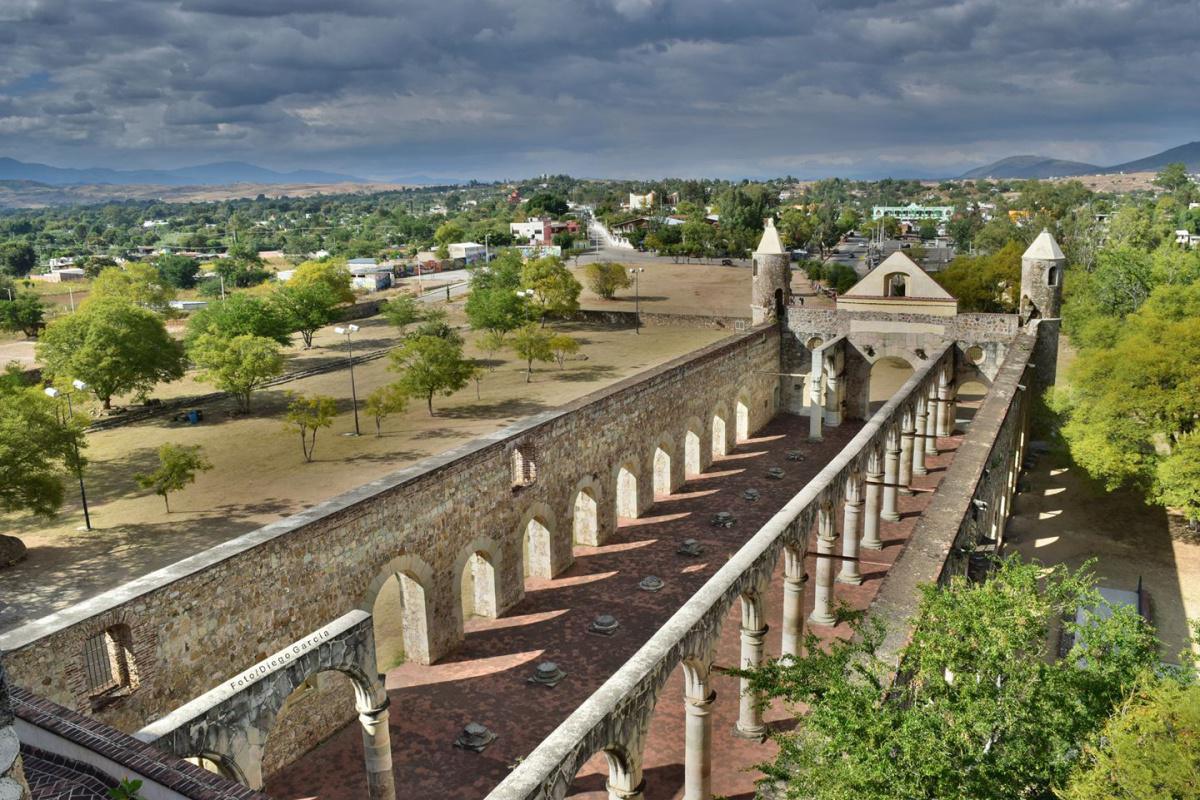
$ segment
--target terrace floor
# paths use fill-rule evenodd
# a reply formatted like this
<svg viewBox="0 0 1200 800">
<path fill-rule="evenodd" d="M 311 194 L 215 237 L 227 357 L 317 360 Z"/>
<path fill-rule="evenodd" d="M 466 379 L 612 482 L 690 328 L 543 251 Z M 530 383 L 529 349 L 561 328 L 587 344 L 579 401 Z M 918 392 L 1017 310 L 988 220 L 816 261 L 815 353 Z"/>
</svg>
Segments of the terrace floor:
<svg viewBox="0 0 1200 800">
<path fill-rule="evenodd" d="M 859 422 L 826 429 L 823 443 L 807 442 L 808 419 L 783 414 L 668 497 L 660 497 L 642 518 L 622 520 L 610 542 L 602 547 L 575 547 L 576 563 L 553 580 L 527 579 L 525 599 L 496 620 L 476 618 L 468 623 L 465 643 L 454 655 L 434 665 L 403 664 L 386 674 L 391 704 L 390 726 L 397 791 L 401 797 L 483 798 L 512 768 L 633 654 L 725 561 L 795 494 L 856 434 Z M 333 800 L 366 797 L 361 735 L 355 722 L 267 781 L 266 791 L 273 797 Z M 917 494 L 900 497 L 901 522 L 881 523 L 882 551 L 862 551 L 864 583 L 857 586 L 836 584 L 835 601 L 865 609 L 917 522 L 962 438 L 957 436 L 938 440 L 943 454 L 928 460 L 931 474 L 913 479 Z M 729 797 L 751 797 L 757 773 L 749 768 L 774 754 L 774 745 L 735 738 L 732 733 L 738 707 L 736 678 L 715 676 L 713 793 Z M 683 796 L 684 711 L 681 669 L 677 669 L 665 688 L 649 731 L 644 768 L 646 800 Z M 606 762 L 598 754 L 578 773 L 571 796 L 605 799 Z M 767 598 L 767 657 L 780 652 L 782 568 L 780 563 Z M 499 738 L 481 755 L 451 746 L 464 726 L 473 720 L 487 725 Z M 738 664 L 740 609 L 735 603 L 722 632 L 715 663 L 728 667 Z M 553 659 L 569 675 L 553 690 L 526 683 L 536 663 Z M 588 623 L 600 612 L 615 615 L 621 626 L 612 638 L 587 633 Z M 694 560 L 675 554 L 679 543 L 685 538 L 699 539 L 705 552 Z M 657 594 L 638 590 L 638 582 L 647 575 L 659 575 L 667 584 Z M 713 528 L 709 518 L 723 509 L 738 519 L 733 528 Z M 765 715 L 776 726 L 787 726 L 791 716 L 780 706 Z M 824 638 L 846 634 L 845 626 L 813 629 Z M 786 462 L 785 451 L 798 448 L 806 455 L 802 462 Z M 786 470 L 783 480 L 766 479 L 766 470 L 775 465 Z M 741 493 L 752 486 L 762 494 L 756 502 L 744 500 Z M 811 610 L 812 580 L 804 607 Z M 806 570 L 813 576 L 815 559 L 810 557 Z"/>
</svg>

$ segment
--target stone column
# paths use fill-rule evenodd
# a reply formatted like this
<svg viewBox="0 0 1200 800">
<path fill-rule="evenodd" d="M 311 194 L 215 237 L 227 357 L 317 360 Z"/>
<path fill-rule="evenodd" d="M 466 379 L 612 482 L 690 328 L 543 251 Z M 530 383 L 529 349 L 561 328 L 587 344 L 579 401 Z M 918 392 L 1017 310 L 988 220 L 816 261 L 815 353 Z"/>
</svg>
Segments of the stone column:
<svg viewBox="0 0 1200 800">
<path fill-rule="evenodd" d="M 912 452 L 912 474 L 919 476 L 926 475 L 924 435 L 926 433 L 928 413 L 928 403 L 925 397 L 918 397 L 914 417 L 914 442 Z"/>
<path fill-rule="evenodd" d="M 711 706 L 717 695 L 711 689 L 707 672 L 702 676 L 697 675 L 695 681 L 684 681 L 690 684 L 685 690 L 685 775 L 684 800 L 711 800 L 711 777 L 712 731 Z"/>
<path fill-rule="evenodd" d="M 898 491 L 903 494 L 908 495 L 913 494 L 910 487 L 912 475 L 914 440 L 914 418 L 912 408 L 907 408 L 902 412 L 899 462 L 897 475 Z"/>
<path fill-rule="evenodd" d="M 937 425 L 938 410 L 942 404 L 938 400 L 936 387 L 931 385 L 928 406 L 924 444 L 926 457 L 939 455 L 937 443 L 938 430 Z"/>
<path fill-rule="evenodd" d="M 837 426 L 841 424 L 842 418 L 842 386 L 839 373 L 839 360 L 837 351 L 828 354 L 825 362 L 826 385 L 825 406 L 827 414 L 826 423 L 831 426 Z"/>
<path fill-rule="evenodd" d="M 377 708 L 359 709 L 359 720 L 363 730 L 364 757 L 367 775 L 368 800 L 396 800 L 396 791 L 392 766 L 391 743 L 388 722 L 390 702 L 385 695 L 383 701 Z"/>
<path fill-rule="evenodd" d="M 882 491 L 882 506 L 880 514 L 881 519 L 894 522 L 899 521 L 900 517 L 897 508 L 898 476 L 901 453 L 899 441 L 900 438 L 893 427 L 887 435 L 885 447 L 883 484 Z"/>
<path fill-rule="evenodd" d="M 746 668 L 757 668 L 762 662 L 765 637 L 768 631 L 761 592 L 741 595 L 742 618 L 741 631 L 741 667 Z M 740 678 L 739 715 L 734 732 L 737 737 L 760 740 L 765 739 L 766 731 L 759 702 L 760 698 L 750 690 L 749 679 Z"/>
<path fill-rule="evenodd" d="M 957 409 L 957 394 L 958 388 L 955 384 L 950 387 L 950 395 L 947 407 L 947 436 L 953 435 L 956 429 Z"/>
<path fill-rule="evenodd" d="M 609 800 L 643 800 L 645 783 L 643 778 L 642 769 L 644 734 L 637 743 L 626 748 L 623 759 L 611 754 L 606 754 L 609 766 L 609 774 L 606 785 Z"/>
<path fill-rule="evenodd" d="M 847 479 L 842 538 L 842 558 L 841 568 L 836 579 L 840 583 L 857 585 L 863 582 L 858 561 L 859 535 L 859 522 L 862 515 L 864 502 L 862 480 L 856 473 Z"/>
<path fill-rule="evenodd" d="M 865 503 L 863 521 L 863 536 L 860 544 L 861 548 L 877 550 L 882 549 L 882 542 L 879 536 L 879 526 L 882 485 L 884 478 L 882 470 L 881 460 L 877 452 L 872 451 L 867 461 L 865 485 Z"/>
<path fill-rule="evenodd" d="M 816 578 L 813 609 L 808 619 L 812 624 L 829 625 L 835 624 L 835 618 L 832 613 L 833 587 L 833 568 L 832 557 L 836 540 L 836 531 L 832 508 L 820 508 L 818 515 L 817 556 L 815 568 Z"/>
<path fill-rule="evenodd" d="M 803 636 L 803 605 L 804 587 L 807 580 L 800 551 L 789 546 L 784 548 L 784 591 L 782 613 L 783 626 L 781 648 L 781 654 L 800 658 L 801 645 Z"/>
<path fill-rule="evenodd" d="M 948 383 L 944 379 L 939 382 L 937 392 L 938 400 L 937 427 L 937 435 L 943 437 L 951 436 L 953 419 L 950 415 L 950 406 L 951 388 Z"/>
<path fill-rule="evenodd" d="M 815 352 L 811 355 L 812 373 L 809 377 L 809 441 L 823 441 L 822 429 L 824 410 L 824 399 L 822 390 L 823 378 L 822 371 L 823 357 Z"/>
</svg>

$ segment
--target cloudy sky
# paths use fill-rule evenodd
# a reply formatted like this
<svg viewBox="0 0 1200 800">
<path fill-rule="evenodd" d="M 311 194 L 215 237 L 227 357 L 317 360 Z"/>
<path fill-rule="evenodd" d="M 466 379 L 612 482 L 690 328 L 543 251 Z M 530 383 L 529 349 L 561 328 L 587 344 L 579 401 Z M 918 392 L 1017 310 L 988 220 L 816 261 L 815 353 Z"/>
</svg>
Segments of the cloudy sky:
<svg viewBox="0 0 1200 800">
<path fill-rule="evenodd" d="M 226 159 L 246 160 L 279 169 L 320 168 L 376 178 L 423 175 L 489 179 L 560 171 L 582 176 L 947 175 L 1006 155 L 1032 153 L 1109 164 L 1200 138 L 1200 3 L 1196 0 L 965 0 L 961 2 L 842 0 L 145 0 L 0 0 L 0 155 L 66 166 L 165 168 Z"/>
</svg>

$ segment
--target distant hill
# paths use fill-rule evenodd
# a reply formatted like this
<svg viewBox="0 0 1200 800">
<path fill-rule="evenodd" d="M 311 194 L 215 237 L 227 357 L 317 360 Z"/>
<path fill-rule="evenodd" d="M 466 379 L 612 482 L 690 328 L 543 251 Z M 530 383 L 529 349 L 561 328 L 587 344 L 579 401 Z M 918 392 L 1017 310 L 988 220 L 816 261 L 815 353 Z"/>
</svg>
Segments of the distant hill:
<svg viewBox="0 0 1200 800">
<path fill-rule="evenodd" d="M 1057 159 L 1034 155 L 1022 155 L 1009 157 L 969 171 L 959 177 L 964 180 L 972 180 L 988 178 L 997 179 L 1021 179 L 1046 178 L 1099 173 L 1105 170 L 1100 166 L 1079 162 Z"/>
<path fill-rule="evenodd" d="M 308 184 L 357 183 L 366 182 L 358 177 L 313 170 L 300 170 L 289 172 L 279 172 L 243 162 L 221 162 L 167 170 L 117 170 L 105 168 L 91 168 L 81 169 L 56 167 L 38 163 L 28 163 L 0 156 L 0 180 L 17 180 L 32 181 L 55 186 L 87 184 L 184 186 L 189 185 L 225 185 L 239 183 L 272 184 Z"/>
<path fill-rule="evenodd" d="M 966 180 L 989 178 L 1025 179 L 1133 172 L 1156 171 L 1170 163 L 1183 162 L 1190 172 L 1200 172 L 1200 142 L 1192 142 L 1144 158 L 1107 167 L 1090 164 L 1031 155 L 1010 157 L 966 172 L 959 178 Z"/>
</svg>

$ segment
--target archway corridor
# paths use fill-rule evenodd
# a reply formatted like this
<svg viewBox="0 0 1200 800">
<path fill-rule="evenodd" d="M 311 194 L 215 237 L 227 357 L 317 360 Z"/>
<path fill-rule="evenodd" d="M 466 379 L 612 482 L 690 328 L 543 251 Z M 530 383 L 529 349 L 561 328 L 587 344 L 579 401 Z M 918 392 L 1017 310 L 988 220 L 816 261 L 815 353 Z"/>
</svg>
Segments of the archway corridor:
<svg viewBox="0 0 1200 800">
<path fill-rule="evenodd" d="M 625 520 L 603 547 L 575 546 L 575 564 L 554 579 L 528 578 L 525 599 L 496 620 L 474 618 L 458 651 L 431 667 L 406 662 L 387 673 L 396 782 L 411 797 L 482 798 L 509 773 L 508 766 L 527 754 L 634 653 L 748 538 L 823 467 L 859 430 L 858 422 L 827 429 L 822 443 L 807 442 L 807 418 L 783 414 L 650 509 L 638 520 Z M 336 799 L 364 797 L 361 734 L 350 724 L 274 779 L 266 788 L 272 797 Z M 667 685 L 652 719 L 645 755 L 646 799 L 682 797 L 684 707 L 678 674 Z M 770 754 L 769 746 L 729 735 L 738 711 L 736 680 L 715 677 L 714 744 L 723 755 L 714 761 L 714 793 L 749 797 L 754 775 L 741 770 Z M 837 585 L 836 597 L 861 608 L 873 597 L 885 572 L 932 495 L 922 492 L 900 498 L 902 522 L 882 525 L 883 550 L 866 553 L 861 586 Z M 603 798 L 607 765 L 600 753 L 579 772 L 571 796 Z M 779 655 L 782 559 L 766 600 L 768 624 L 767 654 Z M 466 722 L 482 722 L 499 736 L 482 755 L 451 746 Z M 740 612 L 736 603 L 722 631 L 716 664 L 732 665 L 738 662 Z M 944 452 L 930 461 L 931 473 L 915 480 L 918 488 L 937 486 L 958 442 L 956 438 L 941 440 Z M 554 660 L 568 676 L 553 689 L 527 683 L 536 663 Z M 597 614 L 613 614 L 621 625 L 612 637 L 590 633 L 587 626 Z M 698 539 L 705 551 L 698 559 L 680 556 L 675 551 L 686 538 Z M 637 585 L 646 575 L 657 575 L 666 583 L 658 593 L 643 592 Z M 714 527 L 710 520 L 717 511 L 731 511 L 738 522 L 731 528 Z M 766 479 L 765 472 L 772 465 L 785 469 L 783 480 Z M 787 462 L 786 451 L 799 448 L 807 455 L 802 462 Z M 746 488 L 757 488 L 762 497 L 750 503 L 741 496 Z M 813 581 L 808 582 L 804 613 L 812 608 Z M 780 721 L 783 712 L 774 708 L 767 720 Z M 811 556 L 806 570 L 814 572 Z"/>
</svg>

